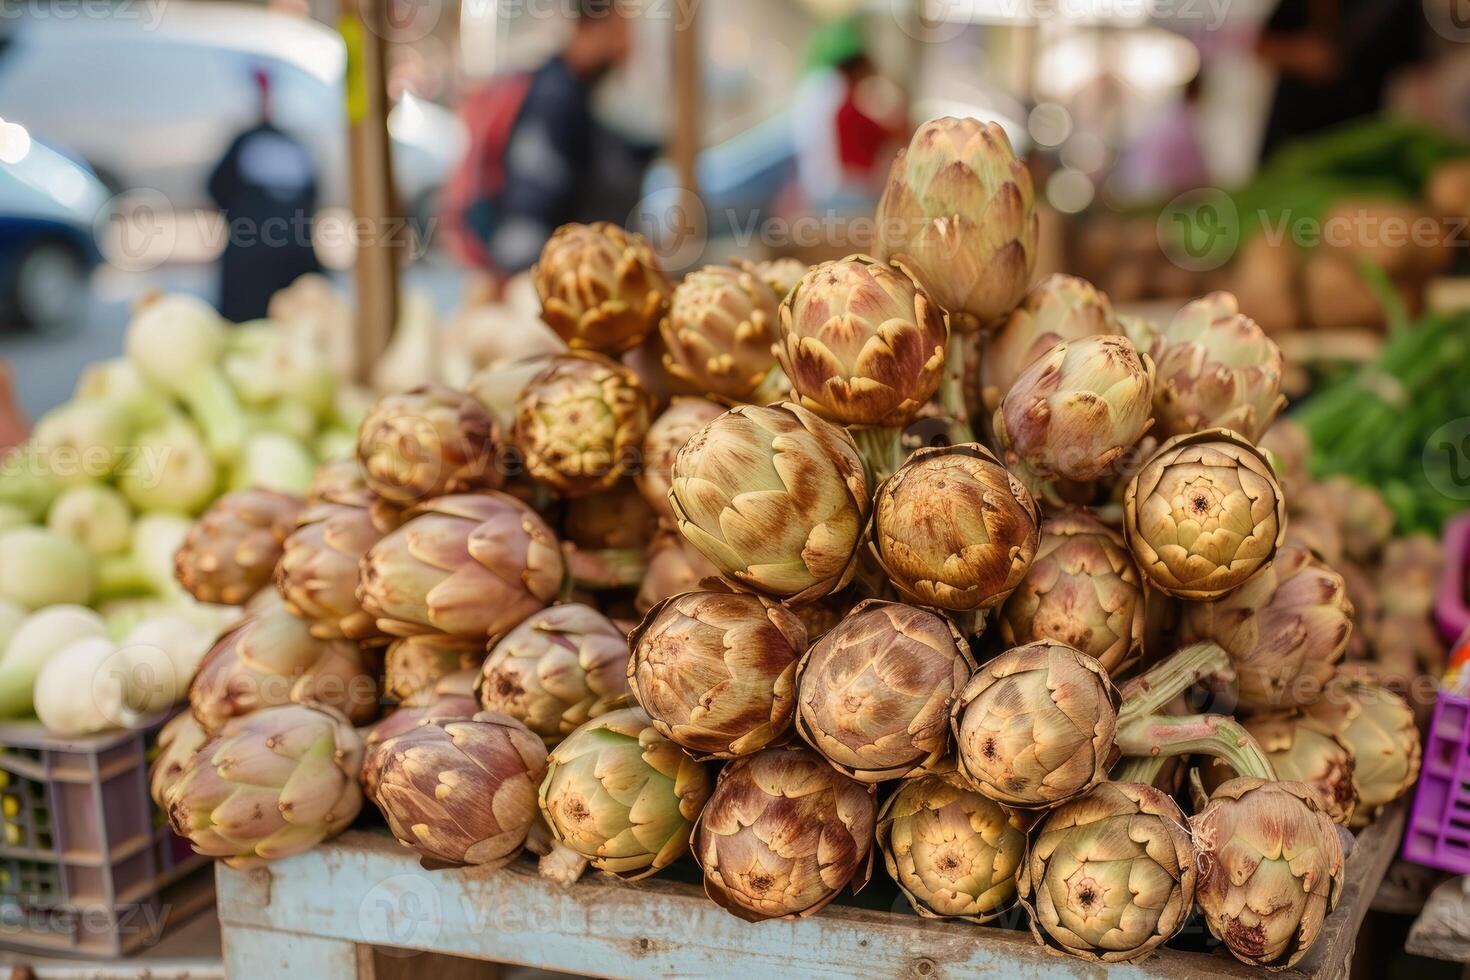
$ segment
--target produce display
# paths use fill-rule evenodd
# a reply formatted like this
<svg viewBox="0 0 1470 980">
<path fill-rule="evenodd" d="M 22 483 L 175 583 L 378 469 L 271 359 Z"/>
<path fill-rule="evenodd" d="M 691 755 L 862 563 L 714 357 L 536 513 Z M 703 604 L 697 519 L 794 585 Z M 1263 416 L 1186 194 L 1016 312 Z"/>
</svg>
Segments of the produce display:
<svg viewBox="0 0 1470 980">
<path fill-rule="evenodd" d="M 1338 825 L 1362 828 L 1414 785 L 1421 757 L 1403 667 L 1433 654 L 1403 640 L 1401 624 L 1427 621 L 1424 539 L 1394 537 L 1394 516 L 1370 490 L 1311 480 L 1308 439 L 1282 418 L 1282 353 L 1228 293 L 1201 297 L 1164 325 L 1119 315 L 1101 290 L 1068 275 L 1035 279 L 1035 193 L 1001 128 L 969 119 L 926 122 L 896 162 L 881 207 L 879 252 L 806 268 L 792 262 L 708 267 L 671 283 L 643 238 L 606 224 L 556 232 L 531 277 L 554 335 L 528 333 L 525 372 L 507 346 L 471 380 L 390 391 L 360 419 L 351 461 L 327 460 L 292 486 L 243 484 L 178 534 L 167 568 L 193 597 L 243 615 L 188 671 L 188 714 L 168 727 L 151 788 L 174 828 L 200 851 L 242 866 L 303 852 L 345 829 L 370 801 L 396 839 L 429 865 L 504 866 L 529 849 L 546 876 L 571 887 L 586 868 L 636 880 L 683 861 L 718 906 L 747 921 L 811 916 L 882 869 L 920 915 L 986 923 L 1014 910 L 1046 950 L 1096 963 L 1135 963 L 1172 941 L 1195 914 L 1238 960 L 1283 969 L 1309 953 L 1343 889 L 1345 851 Z M 67 607 L 45 630 L 23 624 L 0 659 L 0 679 L 58 659 L 103 659 L 105 624 L 87 609 Z M 219 409 L 245 363 L 191 379 L 171 397 L 199 413 L 196 455 L 247 460 L 253 429 Z M 28 525 L 17 552 L 57 550 L 59 565 L 90 567 L 86 542 L 116 542 L 73 514 L 109 508 L 102 496 L 69 504 L 55 521 L 76 535 Z M 36 521 L 63 496 L 25 481 L 2 494 Z M 149 706 L 183 698 L 183 689 L 143 693 Z"/>
</svg>

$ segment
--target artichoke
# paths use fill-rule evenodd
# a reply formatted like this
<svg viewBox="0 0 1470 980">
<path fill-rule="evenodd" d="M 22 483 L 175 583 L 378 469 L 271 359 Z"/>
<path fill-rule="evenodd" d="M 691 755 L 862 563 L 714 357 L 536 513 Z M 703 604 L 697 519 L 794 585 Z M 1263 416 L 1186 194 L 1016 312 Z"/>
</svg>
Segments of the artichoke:
<svg viewBox="0 0 1470 980">
<path fill-rule="evenodd" d="M 677 454 L 699 430 L 723 414 L 724 408 L 703 398 L 677 398 L 650 426 L 643 445 L 643 466 L 635 476 L 637 485 L 644 498 L 662 518 L 672 523 L 675 519 L 669 500 L 672 467 Z"/>
<path fill-rule="evenodd" d="M 165 792 L 175 783 L 199 748 L 208 740 L 208 735 L 189 711 L 182 711 L 161 728 L 157 737 L 157 754 L 150 768 L 150 797 L 160 810 L 166 809 Z"/>
<path fill-rule="evenodd" d="M 1124 534 L 1141 572 L 1153 586 L 1179 599 L 1198 600 L 1216 599 L 1243 585 L 1270 563 L 1284 540 L 1286 517 L 1283 494 L 1264 455 L 1230 431 L 1219 429 L 1174 437 L 1165 443 L 1126 487 L 1124 502 Z"/>
<path fill-rule="evenodd" d="M 379 712 L 378 661 L 358 644 L 344 640 L 321 640 L 310 635 L 306 624 L 277 604 L 248 619 L 221 637 L 205 656 L 189 687 L 188 697 L 194 717 L 207 732 L 215 733 L 230 719 L 275 706 L 315 702 L 339 710 L 356 725 L 371 721 Z"/>
<path fill-rule="evenodd" d="M 844 587 L 850 581 L 871 504 L 863 461 L 850 434 L 794 404 L 767 407 L 739 406 L 706 425 L 678 452 L 672 471 L 670 499 L 680 531 L 735 587 L 803 602 L 821 598 Z"/>
<path fill-rule="evenodd" d="M 878 814 L 875 840 L 882 851 L 887 871 L 921 917 L 954 918 L 980 923 L 990 921 L 1011 908 L 1016 900 L 1016 876 L 1022 864 L 1026 838 L 1005 809 L 973 789 L 950 767 L 902 781 Z"/>
<path fill-rule="evenodd" d="M 1024 163 L 1016 158 L 1006 134 L 998 124 L 946 117 L 923 123 L 894 162 L 875 219 L 881 251 L 880 257 L 905 266 L 939 306 L 949 313 L 954 329 L 968 332 L 989 325 L 1015 308 L 1030 282 L 1037 252 L 1038 224 L 1031 176 Z"/>
<path fill-rule="evenodd" d="M 1230 430 L 1253 444 L 1260 439 L 1287 403 L 1281 392 L 1284 364 L 1280 349 L 1251 318 L 1240 314 L 1236 298 L 1228 293 L 1216 293 L 1186 305 L 1157 339 L 1152 350 L 1158 374 L 1153 406 L 1161 435 L 1166 437 L 1219 428 Z"/>
<path fill-rule="evenodd" d="M 539 796 L 540 808 L 556 840 L 602 870 L 630 880 L 653 874 L 681 856 L 689 847 L 691 828 L 710 795 L 710 777 L 706 766 L 689 758 L 678 746 L 658 734 L 643 711 L 630 708 L 607 713 L 584 724 L 551 751 Z"/>
<path fill-rule="evenodd" d="M 1018 881 L 1020 898 L 1030 914 L 1032 932 L 1039 944 L 1088 960 L 1107 963 L 1137 962 L 1178 933 L 1191 916 L 1196 888 L 1196 855 L 1184 814 L 1170 797 L 1149 785 L 1108 781 L 1048 813 L 1035 830 Z"/>
<path fill-rule="evenodd" d="M 365 612 L 376 620 L 379 630 L 396 637 L 438 632 L 467 637 L 497 637 L 557 597 L 565 576 L 565 563 L 558 542 L 543 520 L 531 508 L 506 493 L 491 493 L 442 497 L 410 510 L 408 522 L 373 545 L 362 560 L 358 597 Z"/>
<path fill-rule="evenodd" d="M 1187 604 L 1183 613 L 1183 631 L 1188 641 L 1209 639 L 1221 645 L 1230 656 L 1240 705 L 1248 709 L 1288 708 L 1315 702 L 1342 657 L 1352 631 L 1354 611 L 1342 577 L 1317 561 L 1305 548 L 1286 544 L 1265 570 L 1220 600 Z"/>
<path fill-rule="evenodd" d="M 694 829 L 693 852 L 704 873 L 705 893 L 718 905 L 745 921 L 806 917 L 826 906 L 848 884 L 858 891 L 870 879 L 875 828 L 875 786 L 858 782 L 833 770 L 819 755 L 803 747 L 770 748 L 730 763 L 721 772 L 712 794 Z"/>
<path fill-rule="evenodd" d="M 1342 889 L 1344 856 L 1337 830 L 1319 802 L 1316 791 L 1300 783 L 1242 777 L 1217 787 L 1205 808 L 1189 821 L 1202 858 L 1195 898 L 1212 933 L 1223 942 L 1236 958 L 1253 965 L 1284 969 L 1300 961 L 1320 935 L 1324 917 L 1335 908 Z"/>
<path fill-rule="evenodd" d="M 1002 603 L 1020 585 L 1039 547 L 1040 512 L 1029 491 L 978 443 L 916 451 L 898 471 L 877 489 L 870 540 L 872 554 L 899 592 L 916 604 L 960 611 L 985 610 Z"/>
<path fill-rule="evenodd" d="M 1042 640 L 1009 650 L 981 666 L 955 699 L 950 712 L 959 770 L 980 792 L 1002 804 L 1030 808 L 1049 808 L 1086 792 L 1105 779 L 1118 754 L 1114 743 L 1119 697 L 1102 666 L 1094 659 L 1058 642 Z"/>
<path fill-rule="evenodd" d="M 542 304 L 542 317 L 570 347 L 614 354 L 635 347 L 663 316 L 671 289 L 646 238 L 604 221 L 589 225 L 569 224 L 558 229 L 546 243 L 530 275 Z"/>
<path fill-rule="evenodd" d="M 639 612 L 645 614 L 660 601 L 688 592 L 699 591 L 705 581 L 718 579 L 719 571 L 678 532 L 662 532 L 648 547 L 646 572 L 635 599 L 635 606 Z"/>
<path fill-rule="evenodd" d="M 870 599 L 860 603 L 806 652 L 797 668 L 797 729 L 801 736 L 839 771 L 863 782 L 879 782 L 933 767 L 949 748 L 949 707 L 976 667 L 967 643 L 953 624 L 941 614 L 898 603 Z"/>
<path fill-rule="evenodd" d="M 412 699 L 392 709 L 390 713 L 363 731 L 365 745 L 369 751 L 376 745 L 428 721 L 469 719 L 482 710 L 475 692 L 479 670 L 458 672 L 441 677 L 431 687 L 419 690 Z"/>
<path fill-rule="evenodd" d="M 1054 274 L 1031 287 L 1022 302 L 986 340 L 979 364 L 979 381 L 982 406 L 987 416 L 997 411 L 1016 381 L 1027 368 L 1059 343 L 1077 341 L 1096 336 L 1122 333 L 1108 297 L 1086 281 L 1072 276 Z"/>
<path fill-rule="evenodd" d="M 1335 824 L 1348 826 L 1356 807 L 1357 799 L 1354 787 L 1354 755 L 1351 747 L 1340 735 L 1308 725 L 1300 715 L 1292 712 L 1276 712 L 1243 719 L 1242 726 L 1257 742 L 1268 758 L 1277 778 L 1308 785 L 1318 793 L 1322 807 Z M 1211 791 L 1233 777 L 1232 768 L 1216 760 L 1200 769 L 1204 787 Z"/>
<path fill-rule="evenodd" d="M 692 592 L 658 602 L 628 638 L 632 651 L 626 674 L 633 694 L 660 733 L 700 757 L 731 758 L 753 753 L 784 737 L 791 723 L 795 704 L 796 664 L 806 648 L 807 634 L 803 624 L 787 607 L 758 595 Z"/>
<path fill-rule="evenodd" d="M 1313 503 L 1322 507 L 1336 518 L 1341 533 L 1344 552 L 1349 559 L 1362 563 L 1371 563 L 1393 535 L 1396 517 L 1378 489 L 1360 483 L 1348 476 L 1336 475 L 1322 482 L 1313 496 Z"/>
<path fill-rule="evenodd" d="M 479 689 L 480 702 L 487 711 L 501 712 L 523 723 L 549 745 L 556 744 L 580 725 L 613 709 L 629 693 L 627 678 L 629 651 L 625 633 L 595 609 L 580 603 L 549 607 L 530 616 L 496 643 L 483 664 Z"/>
<path fill-rule="evenodd" d="M 730 401 L 744 401 L 755 395 L 777 364 L 771 346 L 777 339 L 778 311 L 782 296 L 752 269 L 713 265 L 690 273 L 674 291 L 668 311 L 659 328 L 665 345 L 664 370 L 697 390 Z"/>
<path fill-rule="evenodd" d="M 200 602 L 242 605 L 270 582 L 285 539 L 295 525 L 303 504 L 299 498 L 269 490 L 251 489 L 229 493 L 215 502 L 192 527 L 175 557 L 176 576 L 181 585 Z"/>
<path fill-rule="evenodd" d="M 365 793 L 375 802 L 398 841 L 432 861 L 498 869 L 518 856 L 538 814 L 537 789 L 546 771 L 546 750 L 542 742 L 520 723 L 497 713 L 479 713 L 470 720 L 449 719 L 427 722 L 373 747 L 363 765 Z"/>
<path fill-rule="evenodd" d="M 630 480 L 624 480 L 608 492 L 589 497 L 580 497 L 566 501 L 563 513 L 562 527 L 566 540 L 577 548 L 587 551 L 644 549 L 659 530 L 659 517 Z"/>
<path fill-rule="evenodd" d="M 521 391 L 517 406 L 513 438 L 524 457 L 524 466 L 531 477 L 566 497 L 585 496 L 609 490 L 639 468 L 639 458 L 654 404 L 632 371 L 601 355 L 582 353 L 559 355 Z"/>
<path fill-rule="evenodd" d="M 1341 674 L 1328 685 L 1319 701 L 1303 709 L 1304 719 L 1302 724 L 1324 734 L 1338 736 L 1351 750 L 1354 758 L 1353 785 L 1358 804 L 1348 824 L 1354 828 L 1365 827 L 1375 820 L 1384 807 L 1406 793 L 1416 783 L 1422 760 L 1422 747 L 1413 711 L 1403 699 L 1382 686 L 1363 677 Z"/>
<path fill-rule="evenodd" d="M 1067 509 L 1051 513 L 1042 523 L 1039 550 L 1019 586 L 1003 606 L 997 619 L 1003 641 L 1010 647 L 1044 639 L 1066 644 L 1098 660 L 1113 678 L 1132 667 L 1140 657 L 1145 629 L 1145 597 L 1142 583 L 1121 535 L 1103 524 L 1085 510 Z"/>
<path fill-rule="evenodd" d="M 903 271 L 866 256 L 857 255 L 811 268 L 781 305 L 781 335 L 775 351 L 801 405 L 841 425 L 900 427 L 911 421 L 937 391 L 944 374 L 948 328 L 944 315 Z"/>
<path fill-rule="evenodd" d="M 348 458 L 327 460 L 318 466 L 307 490 L 306 503 L 312 505 L 328 502 L 368 506 L 376 496 L 368 486 L 360 465 L 354 455 Z"/>
<path fill-rule="evenodd" d="M 1023 465 L 1039 478 L 1085 482 L 1109 475 L 1152 424 L 1151 401 L 1154 396 L 1154 367 L 1147 355 L 1140 355 L 1127 337 L 1099 336 L 1057 344 L 1025 369 L 1010 389 L 994 417 L 994 427 L 1009 466 Z"/>
<path fill-rule="evenodd" d="M 365 417 L 358 431 L 357 453 L 365 481 L 374 494 L 397 505 L 408 505 L 446 494 L 499 488 L 502 482 L 495 424 L 488 410 L 470 395 L 439 385 L 426 385 L 407 392 L 387 395 Z"/>
<path fill-rule="evenodd" d="M 1431 535 L 1421 533 L 1391 540 L 1384 548 L 1376 577 L 1376 589 L 1381 599 L 1384 613 L 1389 616 L 1428 620 L 1434 608 L 1438 583 L 1444 567 L 1444 557 L 1438 542 Z"/>
<path fill-rule="evenodd" d="M 1294 519 L 1298 517 L 1296 510 L 1298 492 L 1305 489 L 1311 483 L 1310 466 L 1312 451 L 1310 436 L 1300 424 L 1287 417 L 1279 417 L 1265 432 L 1258 442 L 1258 448 L 1267 453 L 1280 483 L 1285 491 Z"/>
<path fill-rule="evenodd" d="M 228 720 L 184 765 L 176 780 L 164 789 L 164 804 L 174 832 L 188 839 L 198 853 L 225 859 L 232 866 L 245 867 L 303 852 L 348 828 L 363 804 L 358 779 L 364 744 L 345 717 L 333 709 L 315 705 L 281 705 Z"/>
<path fill-rule="evenodd" d="M 412 703 L 434 689 L 442 677 L 464 671 L 479 671 L 486 654 L 484 642 L 476 637 L 458 637 L 441 634 L 421 634 L 395 640 L 388 647 L 384 657 L 384 693 L 386 697 L 400 703 Z"/>
<path fill-rule="evenodd" d="M 301 516 L 298 526 L 285 540 L 283 551 L 275 570 L 276 587 L 292 614 L 309 622 L 312 634 L 325 639 L 337 638 L 368 639 L 378 634 L 374 618 L 364 611 L 358 598 L 359 566 L 363 557 L 383 536 L 386 530 L 369 507 L 324 501 L 308 508 Z"/>
<path fill-rule="evenodd" d="M 809 270 L 810 266 L 805 262 L 793 257 L 783 257 L 754 263 L 752 267 L 755 274 L 773 288 L 780 299 L 784 299 L 796 286 Z"/>
</svg>

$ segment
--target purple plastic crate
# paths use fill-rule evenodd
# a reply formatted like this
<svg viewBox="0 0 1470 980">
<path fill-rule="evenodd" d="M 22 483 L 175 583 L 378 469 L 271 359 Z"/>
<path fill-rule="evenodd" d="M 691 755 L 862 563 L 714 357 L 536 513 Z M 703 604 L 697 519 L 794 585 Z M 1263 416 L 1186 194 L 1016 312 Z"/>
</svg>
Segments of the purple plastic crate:
<svg viewBox="0 0 1470 980">
<path fill-rule="evenodd" d="M 1470 698 L 1440 692 L 1430 725 L 1423 763 L 1403 844 L 1403 856 L 1409 861 L 1457 874 L 1470 874 Z"/>
<path fill-rule="evenodd" d="M 1445 563 L 1437 595 L 1435 609 L 1436 622 L 1445 641 L 1454 645 L 1470 628 L 1470 610 L 1467 606 L 1467 579 L 1470 575 L 1470 512 L 1447 522 L 1442 535 L 1442 547 Z"/>
</svg>

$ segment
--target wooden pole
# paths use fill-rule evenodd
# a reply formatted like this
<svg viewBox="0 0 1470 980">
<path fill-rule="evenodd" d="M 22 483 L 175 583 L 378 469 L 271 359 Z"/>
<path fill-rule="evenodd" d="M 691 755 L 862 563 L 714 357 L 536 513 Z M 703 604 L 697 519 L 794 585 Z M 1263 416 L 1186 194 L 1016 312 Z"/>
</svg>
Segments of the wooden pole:
<svg viewBox="0 0 1470 980">
<path fill-rule="evenodd" d="M 681 187 L 687 194 L 697 198 L 699 194 L 697 160 L 700 147 L 700 116 L 701 94 L 699 63 L 697 17 L 700 0 L 676 0 L 677 15 L 674 21 L 673 42 L 673 107 L 669 140 L 670 153 Z"/>
<path fill-rule="evenodd" d="M 357 311 L 356 380 L 368 384 L 373 367 L 387 346 L 397 320 L 399 297 L 399 257 L 406 243 L 399 240 L 401 226 L 392 219 L 397 212 L 392 174 L 391 147 L 387 126 L 388 104 L 385 75 L 387 19 L 383 0 L 343 0 L 339 28 L 348 49 L 346 86 L 351 209 L 359 232 L 355 260 L 355 278 Z"/>
</svg>

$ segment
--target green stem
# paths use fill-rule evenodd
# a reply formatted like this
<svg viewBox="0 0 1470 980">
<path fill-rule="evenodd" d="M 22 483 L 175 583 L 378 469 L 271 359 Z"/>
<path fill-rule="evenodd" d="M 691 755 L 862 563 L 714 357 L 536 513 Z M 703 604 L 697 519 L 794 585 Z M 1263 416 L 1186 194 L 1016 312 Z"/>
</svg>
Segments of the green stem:
<svg viewBox="0 0 1470 980">
<path fill-rule="evenodd" d="M 1168 760 L 1168 756 L 1160 754 L 1128 757 L 1120 761 L 1110 775 L 1111 781 L 1135 783 L 1154 786 Z"/>
<path fill-rule="evenodd" d="M 883 482 L 901 466 L 905 458 L 902 443 L 902 428 L 855 428 L 849 430 L 870 471 L 874 487 Z"/>
<path fill-rule="evenodd" d="M 1170 656 L 1143 674 L 1124 685 L 1120 691 L 1123 701 L 1119 714 L 1119 727 L 1156 715 L 1173 700 L 1203 678 L 1230 670 L 1230 659 L 1225 650 L 1216 643 L 1206 641 L 1189 646 Z"/>
<path fill-rule="evenodd" d="M 222 462 L 232 462 L 239 458 L 247 436 L 247 419 L 232 388 L 219 370 L 209 369 L 194 373 L 192 377 L 180 381 L 178 393 L 202 431 L 213 458 Z"/>
<path fill-rule="evenodd" d="M 580 550 L 568 544 L 563 544 L 568 573 L 564 594 L 569 594 L 572 588 L 603 590 L 635 587 L 641 583 L 647 568 L 644 552 L 637 549 Z"/>
<path fill-rule="evenodd" d="M 106 556 L 98 560 L 95 565 L 96 573 L 94 599 L 99 602 L 114 599 L 148 596 L 158 594 L 157 584 L 133 554 Z"/>
<path fill-rule="evenodd" d="M 1231 767 L 1238 775 L 1273 780 L 1277 777 L 1268 757 L 1249 733 L 1231 717 L 1220 715 L 1196 715 L 1181 717 L 1156 717 L 1136 719 L 1118 727 L 1115 741 L 1123 755 L 1151 758 L 1200 754 L 1219 759 Z"/>
<path fill-rule="evenodd" d="M 970 422 L 969 410 L 964 397 L 963 375 L 965 363 L 965 334 L 952 328 L 948 342 L 944 373 L 939 392 L 941 405 L 950 419 L 950 442 L 955 445 L 975 442 L 975 437 Z"/>
</svg>

